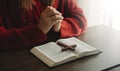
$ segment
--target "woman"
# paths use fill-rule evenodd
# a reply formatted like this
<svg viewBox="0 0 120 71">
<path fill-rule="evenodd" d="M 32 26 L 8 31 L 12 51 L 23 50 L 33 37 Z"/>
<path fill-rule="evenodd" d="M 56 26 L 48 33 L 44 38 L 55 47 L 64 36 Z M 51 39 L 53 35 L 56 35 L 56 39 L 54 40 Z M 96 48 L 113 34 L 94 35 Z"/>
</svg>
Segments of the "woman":
<svg viewBox="0 0 120 71">
<path fill-rule="evenodd" d="M 54 1 L 48 0 L 0 0 L 0 50 L 12 50 L 19 49 L 30 48 L 34 46 L 39 45 L 44 42 L 49 40 L 53 37 L 57 39 L 60 38 L 64 38 L 68 37 L 77 36 L 81 34 L 85 29 L 86 27 L 86 20 L 81 9 L 79 8 L 78 7 L 75 1 L 76 0 L 52 0 Z"/>
</svg>

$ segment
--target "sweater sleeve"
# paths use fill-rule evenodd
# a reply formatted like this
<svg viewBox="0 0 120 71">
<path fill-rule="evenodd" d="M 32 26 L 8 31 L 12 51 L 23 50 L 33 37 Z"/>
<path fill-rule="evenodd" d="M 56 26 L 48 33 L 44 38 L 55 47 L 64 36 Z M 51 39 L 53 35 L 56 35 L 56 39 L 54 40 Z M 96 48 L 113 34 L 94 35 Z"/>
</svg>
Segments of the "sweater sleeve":
<svg viewBox="0 0 120 71">
<path fill-rule="evenodd" d="M 0 18 L 0 50 L 8 50 L 15 49 L 13 50 L 18 49 L 22 49 L 29 48 L 35 45 L 37 45 L 44 41 L 45 41 L 46 37 L 46 35 L 41 31 L 36 27 L 38 26 L 30 26 L 18 29 L 13 28 L 9 30 L 5 29 L 2 25 L 2 21 Z"/>
<path fill-rule="evenodd" d="M 83 16 L 83 12 L 81 8 L 79 8 L 75 0 L 61 0 L 63 1 L 62 4 L 61 11 L 64 17 L 64 19 L 61 26 L 61 33 L 60 31 L 61 35 L 62 38 L 68 37 L 77 36 L 84 32 L 86 28 L 86 19 L 84 15 Z"/>
</svg>

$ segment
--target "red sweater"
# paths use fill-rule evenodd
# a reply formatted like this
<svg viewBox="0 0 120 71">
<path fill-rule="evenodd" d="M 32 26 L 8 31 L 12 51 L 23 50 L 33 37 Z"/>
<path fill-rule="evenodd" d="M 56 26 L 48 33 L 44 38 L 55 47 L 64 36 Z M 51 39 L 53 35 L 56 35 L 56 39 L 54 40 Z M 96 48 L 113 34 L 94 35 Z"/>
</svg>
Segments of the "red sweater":
<svg viewBox="0 0 120 71">
<path fill-rule="evenodd" d="M 7 0 L 0 0 L 0 50 L 7 50 L 9 49 L 13 50 L 17 49 L 30 48 L 34 46 L 39 45 L 43 42 L 47 41 L 50 38 L 54 37 L 54 35 L 58 35 L 59 34 L 51 30 L 48 34 L 44 34 L 40 29 L 38 29 L 37 25 L 36 25 L 39 19 L 40 15 L 43 10 L 43 7 L 41 5 L 39 0 L 35 0 L 36 2 L 36 3 L 31 11 L 24 11 L 15 4 L 17 4 L 14 0 L 13 2 L 10 0 L 11 3 L 4 2 Z M 55 2 L 54 7 L 60 12 L 61 12 L 64 18 L 63 22 L 61 23 L 61 27 L 59 35 L 55 37 L 64 38 L 73 36 L 77 36 L 79 35 L 85 30 L 86 26 L 86 20 L 81 9 L 79 8 L 75 1 L 76 0 L 55 0 Z"/>
</svg>

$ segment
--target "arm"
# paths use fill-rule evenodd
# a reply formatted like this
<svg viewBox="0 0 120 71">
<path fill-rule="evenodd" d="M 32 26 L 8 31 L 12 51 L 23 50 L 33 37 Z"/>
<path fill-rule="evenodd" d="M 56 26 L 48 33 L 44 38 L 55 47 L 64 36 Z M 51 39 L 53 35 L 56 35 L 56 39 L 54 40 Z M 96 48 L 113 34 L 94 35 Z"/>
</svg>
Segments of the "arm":
<svg viewBox="0 0 120 71">
<path fill-rule="evenodd" d="M 13 28 L 7 29 L 3 26 L 5 26 L 3 21 L 2 20 L 1 18 L 0 21 L 0 50 L 11 49 L 19 49 L 32 47 L 36 45 L 38 45 L 44 41 L 45 41 L 46 37 L 47 39 L 47 34 L 51 28 L 52 28 L 55 23 L 56 25 L 56 22 L 61 20 L 62 18 L 62 17 L 59 12 L 58 12 L 55 10 L 54 12 L 54 8 L 50 7 L 47 8 L 41 13 L 39 21 L 37 25 L 33 25 L 25 27 L 19 28 L 15 29 L 17 28 Z"/>
<path fill-rule="evenodd" d="M 80 9 L 75 1 L 76 0 L 60 0 L 59 5 L 62 5 L 60 6 L 59 7 L 59 11 L 62 12 L 62 13 L 64 17 L 64 19 L 61 24 L 61 31 L 60 29 L 61 36 L 62 38 L 66 37 L 77 36 L 84 32 L 86 28 L 86 19 L 83 14 L 82 9 Z"/>
<path fill-rule="evenodd" d="M 6 0 L 1 0 L 0 3 L 0 51 L 7 50 L 14 50 L 29 48 L 39 44 L 46 40 L 47 36 L 39 29 L 37 25 L 33 25 L 20 28 L 14 28 L 6 29 L 5 25 L 4 24 L 5 22 L 9 23 L 6 19 L 6 21 L 3 20 L 4 16 L 6 13 L 5 9 L 6 10 L 4 2 Z"/>
<path fill-rule="evenodd" d="M 18 49 L 20 49 L 32 47 L 32 46 L 37 45 L 44 41 L 46 39 L 46 35 L 43 35 L 45 34 L 36 27 L 38 26 L 30 26 L 18 29 L 13 28 L 9 30 L 5 29 L 3 25 L 2 27 L 2 23 L 3 23 L 1 19 L 0 20 L 0 50 L 4 50 L 15 49 L 13 50 Z"/>
</svg>

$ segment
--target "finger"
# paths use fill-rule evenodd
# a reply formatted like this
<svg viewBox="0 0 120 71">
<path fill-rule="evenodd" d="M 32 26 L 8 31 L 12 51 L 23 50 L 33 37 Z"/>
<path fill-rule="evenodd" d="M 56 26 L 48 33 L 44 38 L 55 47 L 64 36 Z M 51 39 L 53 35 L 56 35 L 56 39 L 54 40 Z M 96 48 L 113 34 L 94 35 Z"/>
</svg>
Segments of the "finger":
<svg viewBox="0 0 120 71">
<path fill-rule="evenodd" d="M 58 24 L 62 22 L 64 20 L 56 20 L 56 24 Z"/>
<path fill-rule="evenodd" d="M 50 17 L 47 15 L 50 10 L 49 8 L 46 8 L 41 14 L 42 17 L 46 18 Z"/>
<path fill-rule="evenodd" d="M 59 15 L 55 15 L 51 17 L 50 16 L 51 21 L 62 20 L 63 20 L 63 17 Z"/>
<path fill-rule="evenodd" d="M 49 6 L 42 12 L 46 14 L 50 11 L 50 10 Z"/>
<path fill-rule="evenodd" d="M 55 13 L 53 13 L 52 9 L 53 10 L 55 9 L 49 6 L 40 14 L 43 15 L 45 17 L 49 17 L 54 14 L 55 15 Z M 57 12 L 56 13 L 57 15 Z"/>
<path fill-rule="evenodd" d="M 48 16 L 50 17 L 54 15 L 63 15 L 61 13 L 54 8 L 53 7 L 49 7 L 49 11 L 47 13 Z"/>
<path fill-rule="evenodd" d="M 61 20 L 57 20 L 52 23 L 55 25 L 61 25 L 59 24 L 63 21 Z"/>
<path fill-rule="evenodd" d="M 47 8 L 43 11 L 46 13 L 48 13 L 50 11 L 56 9 L 51 6 L 47 6 Z"/>
<path fill-rule="evenodd" d="M 61 24 L 62 20 L 58 20 L 60 21 L 56 21 L 56 23 L 53 27 L 52 29 L 56 32 L 59 32 L 61 27 Z"/>
<path fill-rule="evenodd" d="M 63 15 L 57 11 L 50 11 L 49 13 L 48 11 L 48 16 L 51 17 L 55 15 Z"/>
</svg>

